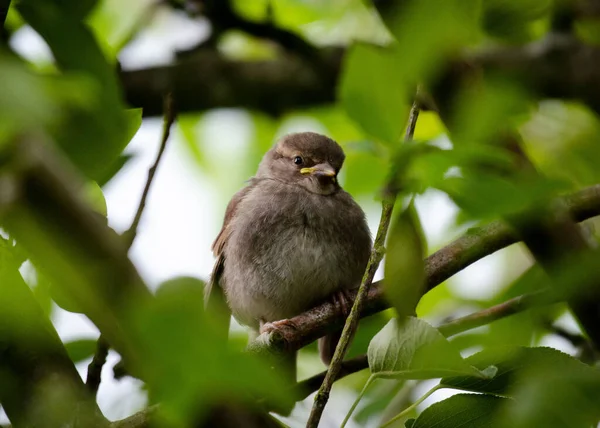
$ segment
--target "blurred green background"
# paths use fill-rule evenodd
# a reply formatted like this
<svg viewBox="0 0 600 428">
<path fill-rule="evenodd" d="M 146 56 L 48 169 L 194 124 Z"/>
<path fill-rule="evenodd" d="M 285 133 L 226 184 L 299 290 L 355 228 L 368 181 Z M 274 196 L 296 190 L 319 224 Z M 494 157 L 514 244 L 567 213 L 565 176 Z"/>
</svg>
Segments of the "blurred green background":
<svg viewBox="0 0 600 428">
<path fill-rule="evenodd" d="M 379 221 L 381 189 L 404 131 L 415 83 L 434 81 L 448 58 L 465 49 L 512 48 L 545 38 L 563 2 L 495 0 L 396 2 L 405 8 L 384 21 L 371 3 L 358 0 L 238 0 L 231 3 L 236 15 L 247 22 L 268 22 L 307 41 L 314 50 L 347 49 L 337 80 L 329 82 L 336 100 L 300 104 L 275 112 L 242 106 L 185 108 L 178 116 L 129 257 L 152 290 L 175 278 L 190 277 L 207 281 L 214 261 L 209 247 L 219 231 L 228 200 L 252 176 L 263 154 L 282 134 L 299 131 L 317 131 L 338 140 L 348 155 L 339 182 L 364 208 L 373 234 Z M 88 183 L 82 193 L 97 211 L 106 211 L 109 225 L 119 233 L 126 231 L 134 215 L 161 137 L 162 120 L 159 114 L 142 113 L 134 103 L 123 114 L 122 83 L 135 78 L 135 71 L 161 69 L 202 58 L 204 48 L 224 59 L 252 63 L 286 60 L 291 54 L 273 37 L 257 37 L 242 28 L 222 28 L 206 16 L 207 1 L 108 0 L 77 2 L 44 0 L 12 2 L 6 21 L 5 44 L 0 52 L 0 147 L 24 132 L 50 136 Z M 594 109 L 574 100 L 546 99 L 504 76 L 486 83 L 484 95 L 464 91 L 451 122 L 458 128 L 451 143 L 445 126 L 436 111 L 421 111 L 414 137 L 417 145 L 427 145 L 449 151 L 446 158 L 416 156 L 407 169 L 402 204 L 413 194 L 428 255 L 439 249 L 472 227 L 497 219 L 537 197 L 553 196 L 599 182 L 600 123 Z M 529 284 L 516 281 L 534 262 L 521 243 L 474 263 L 426 295 L 417 306 L 417 315 L 434 325 L 522 294 Z M 525 312 L 457 337 L 453 341 L 465 357 L 493 345 L 548 345 L 571 354 L 578 352 L 572 343 L 548 331 L 540 320 L 545 317 L 576 335 L 578 326 L 563 305 L 542 313 Z M 458 189 L 448 177 L 460 177 L 474 160 L 489 159 L 500 164 L 493 146 L 483 144 L 497 129 L 509 125 L 518 130 L 526 152 L 544 176 L 544 182 L 498 184 L 485 172 Z M 76 352 L 77 368 L 84 378 L 99 331 L 86 316 L 63 310 L 55 304 L 34 265 L 27 261 L 20 270 L 71 352 Z M 361 401 L 348 426 L 378 426 L 384 413 L 389 418 L 436 384 L 436 380 L 407 381 L 377 380 Z M 147 406 L 148 400 L 145 384 L 130 377 L 114 380 L 111 369 L 120 357 L 111 349 L 103 374 L 97 401 L 107 419 L 121 419 Z M 363 371 L 336 382 L 321 427 L 338 426 L 369 375 Z M 391 309 L 362 321 L 349 356 L 365 353 L 371 338 L 395 315 Z M 591 46 L 600 42 L 595 16 L 578 16 L 573 32 Z M 299 377 L 304 378 L 324 370 L 314 344 L 300 352 Z M 312 395 L 298 404 L 285 424 L 304 427 L 313 399 Z M 455 392 L 442 389 L 418 406 L 421 410 Z M 245 329 L 235 324 L 232 332 L 240 349 L 245 343 Z M 208 78 L 201 71 L 186 78 Z M 123 80 L 112 75 L 117 64 Z M 189 98 L 206 97 L 200 90 Z M 382 265 L 375 279 L 384 277 Z M 289 80 L 303 78 L 290 73 Z M 101 184 L 102 196 L 93 182 Z"/>
</svg>

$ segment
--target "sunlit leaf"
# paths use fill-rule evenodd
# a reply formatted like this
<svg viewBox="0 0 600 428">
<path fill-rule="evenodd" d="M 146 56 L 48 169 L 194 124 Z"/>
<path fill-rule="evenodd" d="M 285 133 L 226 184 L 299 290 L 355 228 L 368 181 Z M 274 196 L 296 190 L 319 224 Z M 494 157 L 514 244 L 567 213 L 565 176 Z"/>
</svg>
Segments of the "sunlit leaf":
<svg viewBox="0 0 600 428">
<path fill-rule="evenodd" d="M 409 316 L 399 327 L 398 320 L 392 319 L 372 340 L 369 346 L 368 353 L 369 366 L 372 373 L 382 376 L 410 379 L 424 379 L 443 376 L 453 373 L 462 373 L 485 377 L 486 375 L 464 361 L 457 350 L 434 328 L 424 321 Z"/>
<path fill-rule="evenodd" d="M 89 202 L 93 209 L 105 217 L 108 215 L 107 210 L 107 206 L 105 198 L 101 188 L 96 182 L 90 180 L 87 184 L 84 190 L 84 195 L 85 199 Z"/>
<path fill-rule="evenodd" d="M 386 48 L 369 45 L 356 44 L 347 55 L 339 92 L 340 99 L 349 116 L 355 121 L 369 134 L 387 143 L 396 143 L 400 141 L 405 126 L 410 94 L 407 87 L 407 83 L 400 80 L 397 74 L 403 65 L 403 55 L 396 49 L 390 47 Z"/>
</svg>

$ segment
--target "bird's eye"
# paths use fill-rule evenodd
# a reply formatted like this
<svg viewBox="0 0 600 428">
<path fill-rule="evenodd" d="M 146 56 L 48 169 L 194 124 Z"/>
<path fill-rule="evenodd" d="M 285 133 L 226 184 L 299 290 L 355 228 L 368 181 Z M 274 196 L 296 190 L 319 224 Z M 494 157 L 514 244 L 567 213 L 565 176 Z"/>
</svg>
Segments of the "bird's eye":
<svg viewBox="0 0 600 428">
<path fill-rule="evenodd" d="M 299 165 L 303 164 L 303 160 L 302 157 L 298 156 L 296 156 L 293 158 L 293 162 L 297 165 Z"/>
</svg>

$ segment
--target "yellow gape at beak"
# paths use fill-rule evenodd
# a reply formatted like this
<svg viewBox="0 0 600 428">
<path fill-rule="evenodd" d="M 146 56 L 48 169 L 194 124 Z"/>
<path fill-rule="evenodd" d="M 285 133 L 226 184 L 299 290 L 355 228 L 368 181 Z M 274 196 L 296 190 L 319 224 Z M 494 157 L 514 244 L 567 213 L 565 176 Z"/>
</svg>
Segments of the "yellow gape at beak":
<svg viewBox="0 0 600 428">
<path fill-rule="evenodd" d="M 307 168 L 302 168 L 300 171 L 301 174 L 311 174 L 316 176 L 329 177 L 336 177 L 336 172 L 330 165 L 326 164 L 319 164 L 315 166 Z"/>
</svg>

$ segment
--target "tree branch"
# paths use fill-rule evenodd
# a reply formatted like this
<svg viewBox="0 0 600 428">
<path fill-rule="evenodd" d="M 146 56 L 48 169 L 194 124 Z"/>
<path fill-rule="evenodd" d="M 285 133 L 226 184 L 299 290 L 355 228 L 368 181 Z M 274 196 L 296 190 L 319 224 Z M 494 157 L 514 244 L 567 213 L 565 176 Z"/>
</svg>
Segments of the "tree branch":
<svg viewBox="0 0 600 428">
<path fill-rule="evenodd" d="M 439 326 L 438 329 L 445 337 L 449 337 L 490 323 L 524 311 L 534 306 L 552 303 L 548 292 L 539 292 L 519 296 L 494 306 L 454 320 Z M 296 387 L 297 395 L 297 400 L 302 400 L 315 391 L 323 381 L 327 372 L 325 371 L 299 382 Z M 345 361 L 343 361 L 342 368 L 335 380 L 338 380 L 344 377 L 367 368 L 368 368 L 368 360 L 366 355 L 361 355 Z"/>
<path fill-rule="evenodd" d="M 484 227 L 471 229 L 464 235 L 428 257 L 425 262 L 427 281 L 427 292 L 471 264 L 505 247 L 518 242 L 518 238 L 507 226 L 500 222 L 493 222 Z M 281 352 L 285 349 L 299 349 L 327 334 L 339 330 L 342 326 L 344 321 L 331 303 L 327 302 L 293 318 L 293 323 L 297 329 L 282 326 L 275 331 L 262 334 L 248 346 L 250 351 L 257 352 Z M 564 198 L 565 205 L 569 208 L 570 216 L 578 222 L 600 214 L 600 185 L 594 185 Z M 361 312 L 361 317 L 372 315 L 390 307 L 384 296 L 381 281 L 374 283 L 369 290 Z"/>
<path fill-rule="evenodd" d="M 169 66 L 122 72 L 121 79 L 127 101 L 134 107 L 143 107 L 145 116 L 156 116 L 162 114 L 162 94 L 171 89 L 180 112 L 201 111 L 214 108 L 233 107 L 262 111 L 272 115 L 279 115 L 292 110 L 332 104 L 336 98 L 335 88 L 341 71 L 341 61 L 344 49 L 321 49 L 314 53 L 322 58 L 317 69 L 311 61 L 296 56 L 282 55 L 277 59 L 265 61 L 236 61 L 225 58 L 212 49 L 204 49 L 191 57 Z M 460 73 L 473 68 L 481 68 L 487 72 L 507 74 L 543 98 L 577 99 L 587 104 L 596 111 L 600 111 L 600 47 L 586 45 L 572 36 L 561 34 L 549 34 L 546 38 L 530 44 L 514 47 L 490 48 L 464 55 L 451 65 L 449 72 Z M 439 91 L 453 91 L 452 79 L 441 79 Z"/>
<path fill-rule="evenodd" d="M 131 225 L 123 234 L 127 247 L 130 248 L 135 239 L 141 218 L 145 208 L 147 199 L 159 164 L 165 151 L 171 128 L 176 118 L 176 112 L 173 103 L 173 98 L 171 93 L 167 93 L 164 97 L 164 119 L 162 136 L 158 152 L 155 160 L 153 164 L 149 169 L 146 183 L 135 215 Z"/>
<path fill-rule="evenodd" d="M 309 60 L 313 60 L 319 58 L 318 49 L 309 43 L 297 34 L 278 27 L 268 20 L 265 22 L 256 22 L 247 20 L 239 16 L 234 10 L 230 0 L 206 0 L 202 2 L 204 7 L 204 15 L 210 20 L 213 27 L 213 31 L 219 35 L 226 30 L 237 29 L 259 38 L 263 38 L 271 40 L 277 43 L 290 52 L 297 53 Z"/>
<path fill-rule="evenodd" d="M 162 98 L 164 93 L 171 91 L 179 112 L 186 112 L 228 107 L 262 111 L 272 115 L 280 115 L 287 111 L 323 104 L 329 104 L 335 102 L 335 87 L 341 64 L 341 51 L 337 49 L 318 51 L 322 57 L 321 67 L 317 70 L 310 62 L 295 56 L 283 55 L 276 59 L 264 61 L 239 61 L 225 58 L 213 49 L 205 48 L 173 65 L 132 71 L 122 71 L 120 75 L 126 101 L 133 106 L 142 107 L 144 116 L 154 116 L 162 114 Z"/>
<path fill-rule="evenodd" d="M 92 360 L 88 366 L 88 370 L 86 380 L 86 385 L 90 391 L 95 396 L 97 394 L 101 380 L 101 372 L 107 358 L 109 349 L 109 345 L 102 335 L 101 335 L 97 341 L 95 353 Z"/>
<path fill-rule="evenodd" d="M 307 428 L 316 428 L 319 423 L 333 385 L 341 369 L 342 363 L 358 325 L 364 303 L 375 274 L 383 257 L 385 250 L 385 243 L 397 194 L 396 190 L 398 178 L 396 172 L 390 174 L 390 178 L 385 188 L 385 193 L 383 201 L 381 218 L 372 251 L 360 286 L 358 290 L 350 313 L 343 328 L 340 340 L 336 347 L 333 358 L 322 384 L 316 396 L 307 424 Z M 405 138 L 405 142 L 412 141 L 419 113 L 419 109 L 415 101 L 411 109 Z"/>
</svg>

